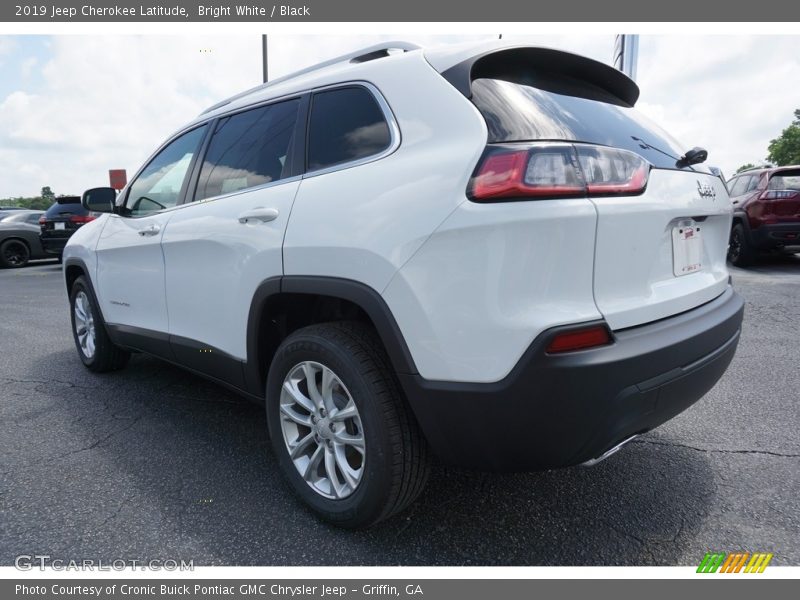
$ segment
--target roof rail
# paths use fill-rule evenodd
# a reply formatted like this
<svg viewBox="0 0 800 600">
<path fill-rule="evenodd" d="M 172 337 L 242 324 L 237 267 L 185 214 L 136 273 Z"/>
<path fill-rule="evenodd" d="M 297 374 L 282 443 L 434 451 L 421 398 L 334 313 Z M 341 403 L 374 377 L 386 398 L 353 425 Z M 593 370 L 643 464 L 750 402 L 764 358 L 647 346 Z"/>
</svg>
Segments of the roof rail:
<svg viewBox="0 0 800 600">
<path fill-rule="evenodd" d="M 238 99 L 256 92 L 320 69 L 340 63 L 349 62 L 355 64 L 389 56 L 391 50 L 400 50 L 407 52 L 420 49 L 419 45 L 401 41 L 394 41 L 378 44 L 330 59 L 256 86 L 220 102 L 204 110 L 201 114 L 205 114 L 228 104 Z"/>
<path fill-rule="evenodd" d="M 770 164 L 766 163 L 762 165 L 750 167 L 741 171 L 737 172 L 734 176 L 750 171 L 757 170 L 769 169 L 774 168 L 774 166 Z"/>
</svg>

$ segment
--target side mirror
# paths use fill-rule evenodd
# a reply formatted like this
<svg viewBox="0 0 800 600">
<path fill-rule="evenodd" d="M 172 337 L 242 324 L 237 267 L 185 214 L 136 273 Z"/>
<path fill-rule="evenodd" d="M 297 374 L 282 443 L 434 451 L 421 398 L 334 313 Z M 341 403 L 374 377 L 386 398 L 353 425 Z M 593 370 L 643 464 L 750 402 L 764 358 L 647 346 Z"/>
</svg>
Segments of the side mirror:
<svg viewBox="0 0 800 600">
<path fill-rule="evenodd" d="M 81 203 L 88 210 L 94 212 L 109 213 L 113 213 L 115 209 L 115 204 L 117 193 L 115 189 L 110 187 L 100 187 L 90 189 L 84 192 Z"/>
</svg>

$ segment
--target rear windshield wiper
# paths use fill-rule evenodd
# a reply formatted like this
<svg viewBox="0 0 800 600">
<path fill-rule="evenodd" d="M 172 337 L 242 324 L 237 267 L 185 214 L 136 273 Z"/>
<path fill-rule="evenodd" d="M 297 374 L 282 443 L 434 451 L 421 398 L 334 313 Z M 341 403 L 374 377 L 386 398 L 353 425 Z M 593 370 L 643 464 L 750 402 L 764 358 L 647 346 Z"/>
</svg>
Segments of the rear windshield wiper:
<svg viewBox="0 0 800 600">
<path fill-rule="evenodd" d="M 688 151 L 682 157 L 677 157 L 661 149 L 656 147 L 644 140 L 635 136 L 630 137 L 644 147 L 654 150 L 676 161 L 676 166 L 681 169 L 692 165 L 705 162 L 708 156 L 708 152 L 704 149 L 699 147 L 695 147 Z"/>
</svg>

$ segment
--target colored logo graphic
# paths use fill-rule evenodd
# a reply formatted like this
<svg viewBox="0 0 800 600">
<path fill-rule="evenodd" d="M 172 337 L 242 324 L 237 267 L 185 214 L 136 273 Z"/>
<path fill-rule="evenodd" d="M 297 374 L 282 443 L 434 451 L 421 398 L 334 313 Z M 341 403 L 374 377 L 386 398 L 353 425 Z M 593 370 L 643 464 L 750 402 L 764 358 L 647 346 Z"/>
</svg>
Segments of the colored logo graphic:
<svg viewBox="0 0 800 600">
<path fill-rule="evenodd" d="M 703 559 L 697 569 L 696 573 L 715 573 L 719 571 L 721 573 L 763 573 L 769 563 L 773 557 L 773 553 L 750 553 L 746 552 L 725 554 L 721 552 L 715 553 L 706 553 Z"/>
</svg>

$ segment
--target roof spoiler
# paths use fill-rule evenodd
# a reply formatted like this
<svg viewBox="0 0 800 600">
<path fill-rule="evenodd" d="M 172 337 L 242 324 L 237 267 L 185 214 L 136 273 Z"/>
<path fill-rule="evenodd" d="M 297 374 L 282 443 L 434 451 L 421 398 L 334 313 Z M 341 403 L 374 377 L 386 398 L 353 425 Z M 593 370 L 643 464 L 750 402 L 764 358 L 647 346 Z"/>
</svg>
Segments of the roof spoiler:
<svg viewBox="0 0 800 600">
<path fill-rule="evenodd" d="M 614 103 L 630 107 L 634 106 L 641 92 L 636 83 L 620 71 L 606 64 L 578 55 L 554 49 L 531 47 L 513 47 L 481 53 L 442 71 L 442 76 L 467 98 L 472 97 L 471 82 L 480 78 L 496 78 L 522 83 L 528 82 L 557 93 L 573 93 L 567 88 L 575 88 L 579 84 L 593 88 Z"/>
</svg>

